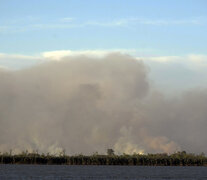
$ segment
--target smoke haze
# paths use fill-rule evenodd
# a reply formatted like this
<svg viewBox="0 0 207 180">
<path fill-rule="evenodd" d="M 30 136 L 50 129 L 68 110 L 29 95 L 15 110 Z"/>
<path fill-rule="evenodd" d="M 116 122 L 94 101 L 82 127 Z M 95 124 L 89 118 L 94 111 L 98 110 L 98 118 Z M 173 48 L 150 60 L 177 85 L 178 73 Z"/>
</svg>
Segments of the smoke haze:
<svg viewBox="0 0 207 180">
<path fill-rule="evenodd" d="M 15 152 L 20 152 L 26 149 L 30 151 L 38 149 L 39 152 L 45 152 L 58 153 L 64 148 L 68 154 L 91 154 L 97 151 L 101 153 L 105 153 L 107 148 L 113 148 L 116 153 L 155 153 L 162 152 L 171 153 L 180 150 L 184 150 L 197 153 L 202 152 L 207 152 L 206 130 L 207 124 L 207 113 L 206 109 L 207 105 L 207 91 L 204 89 L 192 89 L 180 95 L 173 98 L 166 97 L 163 93 L 153 90 L 148 79 L 148 69 L 143 62 L 129 56 L 117 53 L 112 53 L 104 57 L 100 58 L 83 56 L 66 57 L 59 61 L 52 61 L 43 63 L 33 67 L 20 70 L 12 71 L 0 69 L 0 151 L 3 152 L 11 149 Z"/>
</svg>

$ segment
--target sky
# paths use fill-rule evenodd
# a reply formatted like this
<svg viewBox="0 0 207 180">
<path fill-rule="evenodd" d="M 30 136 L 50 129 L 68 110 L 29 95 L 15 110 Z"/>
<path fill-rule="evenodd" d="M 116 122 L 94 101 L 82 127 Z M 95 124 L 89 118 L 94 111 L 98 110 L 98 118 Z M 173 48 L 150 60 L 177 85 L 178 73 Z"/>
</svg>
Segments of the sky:
<svg viewBox="0 0 207 180">
<path fill-rule="evenodd" d="M 205 69 L 207 64 L 206 60 L 207 34 L 207 2 L 204 0 L 176 0 L 172 1 L 160 0 L 148 0 L 144 1 L 140 0 L 128 0 L 100 1 L 90 0 L 86 1 L 74 0 L 62 0 L 58 1 L 52 0 L 34 0 L 30 1 L 24 0 L 0 0 L 0 66 L 15 69 L 21 69 L 32 65 L 37 64 L 37 60 L 45 58 L 45 54 L 51 53 L 50 57 L 55 54 L 56 58 L 67 56 L 69 52 L 77 52 L 98 53 L 102 54 L 107 52 L 118 51 L 125 54 L 126 53 L 143 60 L 149 66 L 151 79 L 160 87 L 164 87 L 172 90 L 176 87 L 183 89 L 183 83 L 186 87 L 203 86 L 206 82 L 206 78 Z"/>
<path fill-rule="evenodd" d="M 103 153 L 108 148 L 112 148 L 119 153 L 157 153 L 161 152 L 172 153 L 179 150 L 184 150 L 197 153 L 203 152 L 207 153 L 206 134 L 207 80 L 207 0 L 101 0 L 0 0 L 0 151 L 4 152 L 10 149 L 21 151 L 27 149 L 31 151 L 38 149 L 42 152 L 59 152 L 64 149 L 71 154 L 83 153 L 90 154 L 97 151 Z"/>
</svg>

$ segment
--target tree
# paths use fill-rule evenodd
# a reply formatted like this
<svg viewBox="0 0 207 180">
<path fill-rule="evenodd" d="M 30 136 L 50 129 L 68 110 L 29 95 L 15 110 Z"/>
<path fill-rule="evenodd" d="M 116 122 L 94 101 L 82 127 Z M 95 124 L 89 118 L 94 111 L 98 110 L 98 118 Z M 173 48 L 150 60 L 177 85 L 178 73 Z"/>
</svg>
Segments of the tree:
<svg viewBox="0 0 207 180">
<path fill-rule="evenodd" d="M 107 149 L 107 155 L 110 156 L 115 155 L 114 152 L 114 150 L 112 149 Z"/>
</svg>

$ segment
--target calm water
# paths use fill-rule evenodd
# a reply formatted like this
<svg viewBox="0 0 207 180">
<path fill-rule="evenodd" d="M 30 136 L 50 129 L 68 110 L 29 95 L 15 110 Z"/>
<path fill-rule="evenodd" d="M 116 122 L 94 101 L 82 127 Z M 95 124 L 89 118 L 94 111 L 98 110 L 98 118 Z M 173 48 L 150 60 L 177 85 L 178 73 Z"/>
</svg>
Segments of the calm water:
<svg viewBox="0 0 207 180">
<path fill-rule="evenodd" d="M 161 180 L 165 179 L 170 180 L 207 180 L 207 167 L 155 167 L 133 166 L 67 166 L 45 165 L 0 165 L 0 180 L 34 180 L 38 179 L 45 180 L 66 180 L 70 179 L 81 180 L 92 180 L 96 179 L 107 180 L 120 180 L 124 179 L 131 180 Z"/>
</svg>

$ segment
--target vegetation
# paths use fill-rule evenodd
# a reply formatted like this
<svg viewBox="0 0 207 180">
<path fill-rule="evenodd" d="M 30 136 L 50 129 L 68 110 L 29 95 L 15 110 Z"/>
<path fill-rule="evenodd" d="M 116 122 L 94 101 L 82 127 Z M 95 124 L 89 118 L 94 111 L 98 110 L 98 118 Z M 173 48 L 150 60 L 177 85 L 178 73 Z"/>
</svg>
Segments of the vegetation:
<svg viewBox="0 0 207 180">
<path fill-rule="evenodd" d="M 207 166 L 207 157 L 203 153 L 198 155 L 187 153 L 185 151 L 181 152 L 177 152 L 173 154 L 169 155 L 164 153 L 165 154 L 149 154 L 145 155 L 137 154 L 129 155 L 125 154 L 121 155 L 115 155 L 113 150 L 108 150 L 108 155 L 100 155 L 96 153 L 90 156 L 82 155 L 69 156 L 62 152 L 59 156 L 49 154 L 28 153 L 27 151 L 20 154 L 12 155 L 10 151 L 10 153 L 0 153 L 0 164 L 46 164 L 69 165 L 126 165 L 147 166 Z"/>
</svg>

